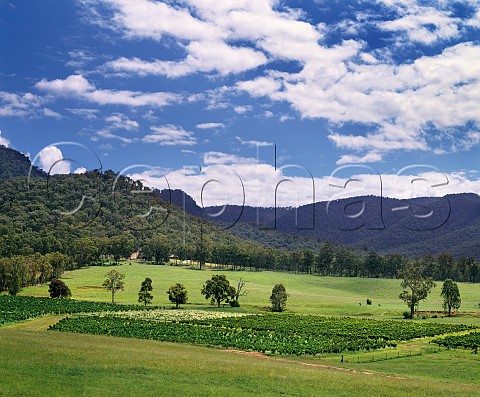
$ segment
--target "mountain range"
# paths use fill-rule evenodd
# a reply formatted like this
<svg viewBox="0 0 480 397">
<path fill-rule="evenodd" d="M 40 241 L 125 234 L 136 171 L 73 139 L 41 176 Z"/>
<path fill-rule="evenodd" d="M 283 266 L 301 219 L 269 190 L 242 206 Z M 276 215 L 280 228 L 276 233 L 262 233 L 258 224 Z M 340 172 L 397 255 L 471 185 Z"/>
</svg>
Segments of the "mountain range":
<svg viewBox="0 0 480 397">
<path fill-rule="evenodd" d="M 328 202 L 320 202 L 295 208 L 268 208 L 244 207 L 233 205 L 201 208 L 189 195 L 180 190 L 162 190 L 160 196 L 181 207 L 188 213 L 208 219 L 229 228 L 232 232 L 245 237 L 246 230 L 251 238 L 259 240 L 268 231 L 274 231 L 274 234 L 293 235 L 318 242 L 328 241 L 364 250 L 372 249 L 380 253 L 399 253 L 411 256 L 435 255 L 446 251 L 457 257 L 466 256 L 480 257 L 480 196 L 472 193 L 453 194 L 442 197 L 426 197 L 401 200 L 392 198 L 369 196 L 354 197 Z"/>
</svg>

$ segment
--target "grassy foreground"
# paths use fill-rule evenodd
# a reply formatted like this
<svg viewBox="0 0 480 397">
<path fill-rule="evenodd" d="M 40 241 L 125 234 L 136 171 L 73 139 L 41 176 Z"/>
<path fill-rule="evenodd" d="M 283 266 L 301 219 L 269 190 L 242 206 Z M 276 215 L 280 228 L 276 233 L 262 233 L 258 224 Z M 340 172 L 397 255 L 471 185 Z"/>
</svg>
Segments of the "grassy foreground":
<svg viewBox="0 0 480 397">
<path fill-rule="evenodd" d="M 351 316 L 370 316 L 380 318 L 399 318 L 407 308 L 398 296 L 401 291 L 400 280 L 335 277 L 323 277 L 308 275 L 298 275 L 285 273 L 218 270 L 199 271 L 183 267 L 150 265 L 142 263 L 125 263 L 116 267 L 95 267 L 65 272 L 62 278 L 71 289 L 73 299 L 109 302 L 110 294 L 101 287 L 107 271 L 113 268 L 125 274 L 125 290 L 117 293 L 115 298 L 118 303 L 131 304 L 137 303 L 139 286 L 146 276 L 153 280 L 154 305 L 171 307 L 165 292 L 175 282 L 183 283 L 188 290 L 189 304 L 184 307 L 195 307 L 209 305 L 200 292 L 205 281 L 216 273 L 226 274 L 231 283 L 235 286 L 240 277 L 248 281 L 246 287 L 248 294 L 240 299 L 242 310 L 260 310 L 269 305 L 269 297 L 275 283 L 283 283 L 289 294 L 287 309 L 292 312 L 309 314 Z M 479 284 L 458 283 L 462 300 L 461 311 L 477 312 L 479 316 L 470 318 L 460 317 L 432 319 L 441 322 L 466 322 L 480 326 L 480 310 L 477 305 L 480 301 Z M 428 310 L 437 311 L 442 310 L 441 283 L 437 283 L 437 287 L 431 293 L 426 301 L 420 304 L 420 310 Z M 21 294 L 37 296 L 48 296 L 48 287 L 44 285 L 25 288 Z M 367 297 L 373 301 L 372 305 L 366 305 Z"/>
<path fill-rule="evenodd" d="M 93 335 L 63 333 L 45 330 L 63 316 L 49 315 L 0 328 L 0 396 L 138 396 L 180 395 L 185 396 L 394 396 L 480 396 L 478 369 L 480 357 L 467 350 L 447 351 L 428 344 L 428 338 L 403 342 L 394 349 L 389 348 L 368 352 L 354 352 L 345 355 L 345 362 L 341 363 L 339 355 L 288 357 L 265 357 L 255 353 L 239 353 L 191 345 Z M 216 270 L 197 271 L 183 267 L 149 265 L 141 263 L 125 263 L 115 268 L 126 275 L 126 289 L 115 294 L 117 303 L 135 304 L 140 283 L 146 277 L 153 278 L 154 305 L 172 307 L 165 292 L 172 283 L 183 282 L 189 293 L 189 304 L 183 307 L 217 310 L 258 312 L 264 310 L 274 284 L 282 282 L 290 295 L 287 304 L 288 311 L 296 313 L 341 316 L 364 316 L 378 319 L 399 318 L 406 307 L 397 297 L 401 290 L 399 280 L 323 277 L 267 272 L 244 272 L 222 271 L 234 286 L 241 276 L 247 281 L 248 295 L 239 299 L 243 307 L 215 309 L 199 294 L 203 284 Z M 70 288 L 75 299 L 109 302 L 111 296 L 101 286 L 109 267 L 93 267 L 65 273 L 63 279 Z M 480 326 L 478 285 L 459 283 L 462 300 L 462 311 L 471 312 L 468 316 L 429 319 L 419 321 L 462 323 Z M 421 306 L 421 310 L 441 311 L 440 283 Z M 45 285 L 25 288 L 22 295 L 49 296 Z M 374 305 L 366 305 L 366 298 L 372 299 Z"/>
<path fill-rule="evenodd" d="M 192 396 L 276 396 L 280 395 L 293 396 L 474 396 L 480 395 L 477 385 L 451 380 L 433 380 L 423 377 L 388 377 L 378 374 L 366 373 L 304 365 L 294 362 L 258 358 L 254 355 L 242 354 L 194 346 L 130 339 L 31 330 L 14 327 L 2 327 L 0 331 L 0 396 L 38 396 L 51 395 L 74 396 L 169 396 L 173 395 Z"/>
</svg>

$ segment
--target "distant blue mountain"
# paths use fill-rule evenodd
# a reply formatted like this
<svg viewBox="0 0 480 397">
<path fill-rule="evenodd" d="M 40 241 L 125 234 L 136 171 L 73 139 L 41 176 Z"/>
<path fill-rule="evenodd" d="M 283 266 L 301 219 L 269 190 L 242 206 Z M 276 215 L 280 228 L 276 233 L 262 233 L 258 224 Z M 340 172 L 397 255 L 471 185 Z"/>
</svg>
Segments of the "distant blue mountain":
<svg viewBox="0 0 480 397">
<path fill-rule="evenodd" d="M 225 225 L 237 224 L 231 230 L 242 235 L 242 225 L 258 229 L 258 238 L 262 240 L 262 230 L 268 229 L 309 238 L 319 241 L 328 241 L 361 249 L 373 249 L 382 253 L 401 253 L 411 256 L 419 256 L 427 254 L 437 254 L 446 251 L 457 257 L 464 256 L 480 257 L 480 196 L 470 193 L 448 195 L 444 197 L 427 197 L 404 200 L 366 196 L 343 199 L 330 202 L 321 202 L 296 208 L 262 208 L 227 205 L 222 212 L 222 207 L 208 207 L 204 209 L 197 205 L 193 199 L 181 190 L 172 190 L 171 201 L 189 213 Z M 168 200 L 170 195 L 168 189 L 159 193 L 163 198 Z"/>
</svg>

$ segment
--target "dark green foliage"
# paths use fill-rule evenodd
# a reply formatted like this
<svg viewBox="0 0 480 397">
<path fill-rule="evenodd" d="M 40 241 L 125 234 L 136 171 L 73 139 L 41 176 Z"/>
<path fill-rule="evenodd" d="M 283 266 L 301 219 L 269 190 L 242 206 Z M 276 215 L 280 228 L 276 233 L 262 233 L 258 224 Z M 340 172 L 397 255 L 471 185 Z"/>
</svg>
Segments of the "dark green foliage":
<svg viewBox="0 0 480 397">
<path fill-rule="evenodd" d="M 134 249 L 134 244 L 132 239 L 125 235 L 117 235 L 119 236 L 114 236 L 109 239 L 106 249 L 107 253 L 113 257 L 116 263 L 122 258 L 129 258 Z"/>
<path fill-rule="evenodd" d="M 180 304 L 184 304 L 188 301 L 187 292 L 183 284 L 177 283 L 173 285 L 166 291 L 168 295 L 169 300 L 176 305 L 177 310 L 178 309 Z"/>
<path fill-rule="evenodd" d="M 448 336 L 441 338 L 439 338 L 432 340 L 432 343 L 445 346 L 453 347 L 476 348 L 480 347 L 480 332 L 473 332 L 466 334 L 462 335 Z"/>
<path fill-rule="evenodd" d="M 447 279 L 443 284 L 441 294 L 444 300 L 443 306 L 445 311 L 448 311 L 448 314 L 450 317 L 452 309 L 458 309 L 461 304 L 460 293 L 457 284 L 452 281 L 451 279 Z"/>
<path fill-rule="evenodd" d="M 368 305 L 372 305 L 372 300 L 367 298 L 366 303 Z"/>
<path fill-rule="evenodd" d="M 235 288 L 231 286 L 225 275 L 214 275 L 211 279 L 206 281 L 201 291 L 202 294 L 205 295 L 205 299 L 211 299 L 212 304 L 216 303 L 219 308 L 222 301 L 226 301 L 233 300 L 236 292 Z"/>
<path fill-rule="evenodd" d="M 98 243 L 95 239 L 87 237 L 83 238 L 79 238 L 74 241 L 72 245 L 72 257 L 75 262 L 77 267 L 83 267 L 88 266 L 96 262 L 100 259 L 100 255 L 101 251 Z"/>
<path fill-rule="evenodd" d="M 12 296 L 0 295 L 0 325 L 29 319 L 51 313 L 54 314 L 62 314 L 85 313 L 111 311 L 140 310 L 142 307 L 130 305 L 113 305 L 106 303 L 98 302 L 78 301 L 71 299 L 62 299 L 40 298 L 25 296 Z"/>
<path fill-rule="evenodd" d="M 7 289 L 10 296 L 15 296 L 20 292 L 22 287 L 21 284 L 21 275 L 16 271 L 14 271 L 11 275 L 11 276 L 7 285 Z"/>
<path fill-rule="evenodd" d="M 380 321 L 363 319 L 339 318 L 328 318 L 319 316 L 271 315 L 255 315 L 207 320 L 192 320 L 169 323 L 162 321 L 105 316 L 89 316 L 74 318 L 65 318 L 50 328 L 54 330 L 138 338 L 175 342 L 190 343 L 280 354 L 316 354 L 334 352 L 377 349 L 389 346 L 396 346 L 398 341 L 466 330 L 469 326 L 395 321 Z"/>
<path fill-rule="evenodd" d="M 240 307 L 240 302 L 239 304 L 238 300 L 234 299 L 232 300 L 230 300 L 229 303 L 231 307 Z"/>
<path fill-rule="evenodd" d="M 143 246 L 142 251 L 142 258 L 150 261 L 154 259 L 155 265 L 164 264 L 168 262 L 172 249 L 171 245 L 167 238 L 164 236 L 159 235 L 151 239 Z"/>
<path fill-rule="evenodd" d="M 286 290 L 283 284 L 276 284 L 272 290 L 272 293 L 270 297 L 270 301 L 272 305 L 272 311 L 277 312 L 281 312 L 285 310 L 287 298 L 288 298 L 288 293 L 287 295 Z"/>
<path fill-rule="evenodd" d="M 138 295 L 138 303 L 143 303 L 145 307 L 146 306 L 152 302 L 153 296 L 150 292 L 153 292 L 152 281 L 151 279 L 147 277 L 141 284 L 141 286 Z"/>
<path fill-rule="evenodd" d="M 71 292 L 67 285 L 61 280 L 57 279 L 53 279 L 50 283 L 48 292 L 51 298 L 70 298 L 71 296 Z"/>
<path fill-rule="evenodd" d="M 127 178 L 108 171 L 101 173 L 95 171 L 83 174 L 51 176 L 48 181 L 39 178 L 30 180 L 28 186 L 24 177 L 0 181 L 0 257 L 11 257 L 17 255 L 28 255 L 38 251 L 42 255 L 58 251 L 72 259 L 68 266 L 81 267 L 103 263 L 109 260 L 117 261 L 123 257 L 129 257 L 131 253 L 139 248 L 142 254 L 160 263 L 168 261 L 169 254 L 175 254 L 181 259 L 191 259 L 206 263 L 209 259 L 212 245 L 230 244 L 258 251 L 263 249 L 260 244 L 240 238 L 202 219 L 183 214 L 180 209 L 163 201 L 154 192 Z M 132 195 L 131 191 L 141 191 L 145 194 Z M 115 193 L 111 194 L 115 182 Z M 151 215 L 143 216 L 150 211 Z"/>
<path fill-rule="evenodd" d="M 16 177 L 27 177 L 29 173 L 31 163 L 28 157 L 24 155 L 19 152 L 1 145 L 0 146 L 0 179 L 8 179 Z M 46 173 L 36 167 L 32 167 L 31 172 L 31 177 L 38 178 L 45 178 L 47 177 Z"/>
<path fill-rule="evenodd" d="M 67 256 L 59 253 L 54 252 L 49 254 L 43 255 L 36 253 L 32 255 L 22 256 L 13 256 L 9 258 L 0 258 L 0 292 L 4 291 L 8 291 L 11 295 L 15 295 L 25 286 L 44 283 L 56 276 L 60 275 L 67 264 L 69 260 Z"/>
</svg>

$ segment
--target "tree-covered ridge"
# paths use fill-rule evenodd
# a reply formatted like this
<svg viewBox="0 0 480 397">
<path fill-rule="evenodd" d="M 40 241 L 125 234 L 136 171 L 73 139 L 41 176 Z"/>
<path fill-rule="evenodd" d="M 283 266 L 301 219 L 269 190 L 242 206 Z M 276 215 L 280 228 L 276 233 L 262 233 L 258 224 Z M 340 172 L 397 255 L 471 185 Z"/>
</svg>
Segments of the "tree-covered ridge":
<svg viewBox="0 0 480 397">
<path fill-rule="evenodd" d="M 45 172 L 39 169 L 35 166 L 31 168 L 31 173 L 30 170 L 31 164 L 29 158 L 21 153 L 10 148 L 0 145 L 0 179 L 8 179 L 22 176 L 27 177 L 30 171 L 30 176 L 35 178 L 39 177 L 44 178 L 47 176 Z"/>
<path fill-rule="evenodd" d="M 56 251 L 75 256 L 75 242 L 82 238 L 85 249 L 92 240 L 99 249 L 114 237 L 122 236 L 128 240 L 129 255 L 148 240 L 156 236 L 165 236 L 171 245 L 176 247 L 185 245 L 192 249 L 199 244 L 202 237 L 205 245 L 212 243 L 225 243 L 242 244 L 244 240 L 204 220 L 183 213 L 176 207 L 160 199 L 154 192 L 145 188 L 139 183 L 108 171 L 104 173 L 93 172 L 77 175 L 56 175 L 46 179 L 38 179 L 30 180 L 28 186 L 24 177 L 0 181 L 0 255 L 6 257 L 32 254 L 36 252 L 43 254 Z"/>
</svg>

